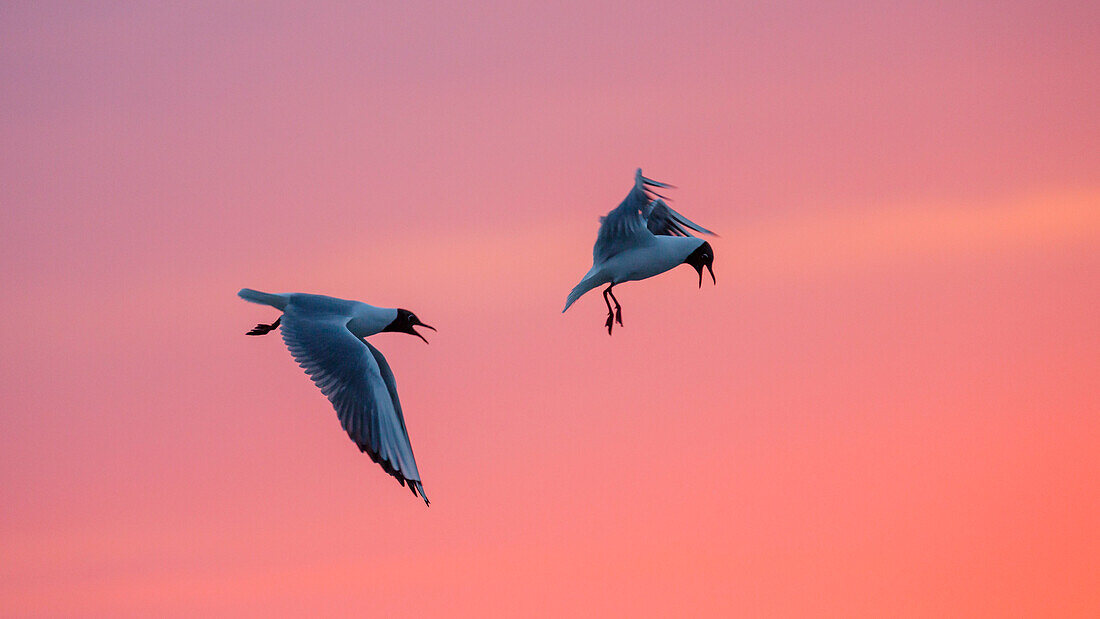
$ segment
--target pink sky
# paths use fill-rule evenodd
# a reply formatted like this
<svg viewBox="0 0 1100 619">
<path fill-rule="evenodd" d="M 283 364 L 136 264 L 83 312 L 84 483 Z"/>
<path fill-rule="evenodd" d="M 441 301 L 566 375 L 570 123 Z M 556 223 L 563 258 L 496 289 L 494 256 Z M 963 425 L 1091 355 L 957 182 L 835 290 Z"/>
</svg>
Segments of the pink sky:
<svg viewBox="0 0 1100 619">
<path fill-rule="evenodd" d="M 1100 14 L 1096 3 L 896 4 L 790 3 L 776 7 L 498 2 L 471 7 L 185 3 L 173 6 L 28 4 L 0 8 L 0 410 L 0 616 L 34 616 L 871 616 L 1100 616 Z M 240 286 L 276 291 L 312 291 L 408 308 L 439 329 L 430 346 L 400 334 L 374 338 L 393 366 L 431 507 L 426 508 L 351 445 L 330 407 L 276 339 L 242 335 L 274 312 L 236 299 Z M 697 288 L 690 268 L 617 289 L 626 324 L 608 339 L 598 293 L 560 314 L 566 293 L 588 268 L 598 217 L 622 200 L 636 167 L 677 186 L 675 207 L 723 235 L 714 241 L 718 287 Z"/>
</svg>

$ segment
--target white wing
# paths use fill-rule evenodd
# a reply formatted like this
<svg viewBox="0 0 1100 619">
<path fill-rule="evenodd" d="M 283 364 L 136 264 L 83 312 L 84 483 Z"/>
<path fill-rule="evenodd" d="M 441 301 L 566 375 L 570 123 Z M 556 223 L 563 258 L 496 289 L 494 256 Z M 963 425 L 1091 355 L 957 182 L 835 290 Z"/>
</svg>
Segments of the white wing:
<svg viewBox="0 0 1100 619">
<path fill-rule="evenodd" d="M 695 236 L 685 228 L 709 235 L 716 236 L 713 232 L 693 222 L 674 210 L 663 199 L 657 199 L 648 203 L 641 214 L 645 220 L 648 230 L 655 235 L 678 236 Z"/>
<path fill-rule="evenodd" d="M 638 168 L 635 177 L 635 185 L 620 205 L 600 219 L 601 225 L 593 251 L 594 265 L 603 262 L 622 251 L 645 243 L 651 240 L 652 234 L 647 228 L 644 215 L 651 200 L 648 187 L 671 187 L 644 177 Z"/>
<path fill-rule="evenodd" d="M 422 486 L 403 418 L 392 372 L 380 352 L 347 330 L 348 317 L 336 315 L 304 317 L 290 311 L 282 316 L 282 336 L 293 357 L 333 405 L 344 429 L 356 445 L 403 485 L 408 482 L 410 489 L 428 502 Z"/>
</svg>

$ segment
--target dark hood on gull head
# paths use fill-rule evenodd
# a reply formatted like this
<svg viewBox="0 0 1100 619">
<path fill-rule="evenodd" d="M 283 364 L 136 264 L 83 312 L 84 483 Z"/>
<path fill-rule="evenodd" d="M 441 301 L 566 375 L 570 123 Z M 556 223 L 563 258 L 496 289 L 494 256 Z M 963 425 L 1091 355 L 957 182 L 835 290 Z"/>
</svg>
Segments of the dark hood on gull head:
<svg viewBox="0 0 1100 619">
<path fill-rule="evenodd" d="M 698 272 L 699 278 L 699 288 L 702 284 L 702 280 L 703 268 L 706 267 L 716 286 L 716 280 L 712 266 L 714 258 L 714 252 L 709 242 L 704 242 L 684 260 L 684 264 L 689 264 Z"/>
<path fill-rule="evenodd" d="M 435 331 L 436 329 L 420 321 L 411 311 L 404 309 L 398 309 L 396 318 L 381 331 L 386 332 L 397 332 L 410 334 L 418 337 L 426 343 L 428 343 L 424 336 L 416 331 L 413 327 L 420 326 Z"/>
</svg>

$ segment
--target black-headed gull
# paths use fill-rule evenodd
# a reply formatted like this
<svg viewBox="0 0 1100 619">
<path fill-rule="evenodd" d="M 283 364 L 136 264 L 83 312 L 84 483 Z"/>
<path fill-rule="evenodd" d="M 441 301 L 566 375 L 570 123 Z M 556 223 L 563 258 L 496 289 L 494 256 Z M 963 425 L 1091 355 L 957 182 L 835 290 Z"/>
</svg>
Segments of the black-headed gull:
<svg viewBox="0 0 1100 619">
<path fill-rule="evenodd" d="M 283 340 L 294 358 L 333 405 L 344 429 L 357 446 L 404 486 L 407 482 L 414 495 L 418 495 L 428 504 L 417 468 L 405 423 L 393 373 L 383 354 L 362 338 L 382 332 L 399 332 L 415 335 L 427 342 L 413 327 L 420 326 L 434 330 L 408 310 L 376 307 L 361 302 L 305 293 L 270 294 L 245 288 L 237 294 L 246 301 L 273 306 L 284 313 L 271 324 L 259 324 L 247 335 L 263 335 L 281 326 Z"/>
<path fill-rule="evenodd" d="M 615 321 L 622 325 L 621 307 L 612 291 L 613 286 L 628 281 L 640 280 L 655 276 L 682 264 L 689 264 L 697 270 L 701 288 L 703 267 L 707 268 L 716 285 L 713 267 L 714 252 L 709 243 L 693 236 L 688 229 L 711 235 L 715 234 L 689 220 L 668 206 L 651 187 L 673 187 L 644 177 L 639 168 L 635 175 L 634 187 L 620 205 L 600 219 L 601 225 L 593 251 L 593 266 L 569 294 L 563 313 L 580 297 L 588 291 L 604 284 L 609 284 L 602 293 L 609 312 L 605 325 L 610 335 Z M 611 301 L 615 304 L 613 311 Z"/>
</svg>

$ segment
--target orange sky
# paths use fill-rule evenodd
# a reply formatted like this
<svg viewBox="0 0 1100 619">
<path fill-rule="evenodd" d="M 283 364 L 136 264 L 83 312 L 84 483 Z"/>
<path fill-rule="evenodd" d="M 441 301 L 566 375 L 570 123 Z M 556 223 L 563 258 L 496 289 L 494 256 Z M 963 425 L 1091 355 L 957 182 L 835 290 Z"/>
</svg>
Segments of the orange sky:
<svg viewBox="0 0 1100 619">
<path fill-rule="evenodd" d="M 1002 7 L 793 3 L 774 8 L 612 3 L 520 6 L 500 1 L 472 8 L 193 4 L 161 8 L 122 4 L 13 6 L 0 10 L 0 341 L 0 489 L 0 616 L 835 616 L 1100 616 L 1100 115 L 1100 12 L 1093 3 L 1008 3 Z M 400 334 L 374 337 L 396 374 L 430 509 L 359 453 L 278 339 L 242 335 L 275 314 L 234 297 L 241 286 L 276 291 L 312 291 L 408 308 L 439 329 L 430 346 Z M 723 235 L 714 241 L 718 285 L 699 288 L 690 268 L 617 288 L 626 325 L 607 338 L 598 293 L 560 314 L 565 296 L 589 266 L 598 217 L 619 203 L 637 167 L 676 186 L 674 207 Z"/>
</svg>

